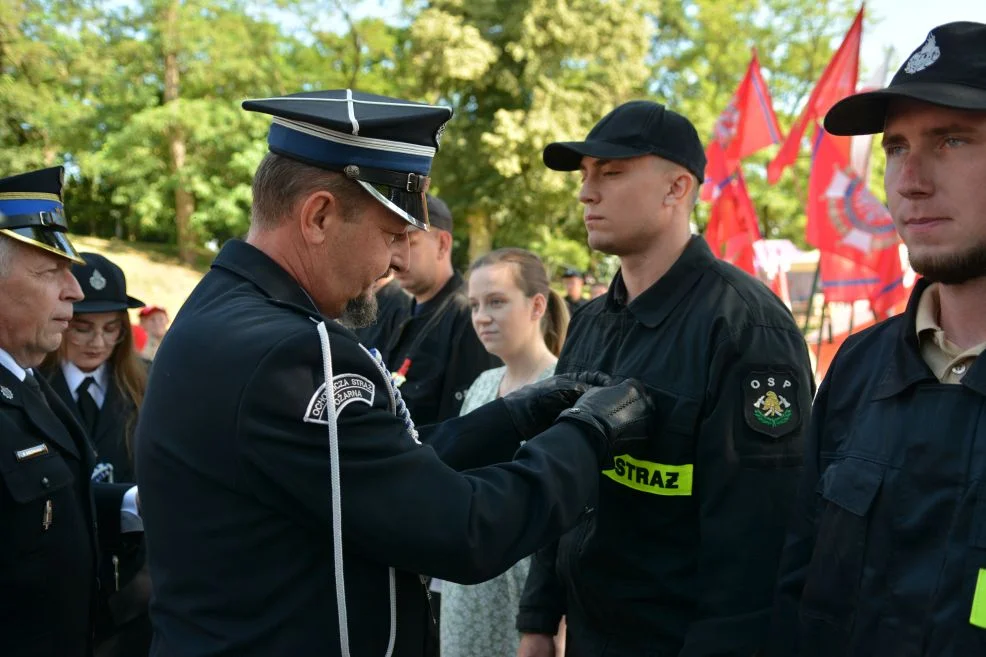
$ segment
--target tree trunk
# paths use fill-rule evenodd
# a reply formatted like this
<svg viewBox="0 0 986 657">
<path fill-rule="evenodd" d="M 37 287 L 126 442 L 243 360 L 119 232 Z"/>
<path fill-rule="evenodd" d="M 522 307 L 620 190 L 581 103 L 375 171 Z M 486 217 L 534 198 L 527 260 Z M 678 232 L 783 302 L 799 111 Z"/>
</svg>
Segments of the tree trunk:
<svg viewBox="0 0 986 657">
<path fill-rule="evenodd" d="M 467 216 L 469 240 L 469 263 L 473 262 L 479 257 L 489 252 L 492 247 L 492 233 L 489 216 L 484 213 L 473 213 Z"/>
<path fill-rule="evenodd" d="M 176 122 L 170 129 L 169 134 L 170 168 L 176 180 L 175 195 L 175 216 L 177 232 L 177 243 L 180 261 L 190 264 L 195 260 L 190 225 L 190 218 L 195 208 L 194 198 L 184 187 L 183 174 L 186 152 L 185 136 L 181 125 Z M 179 0 L 172 0 L 167 7 L 165 15 L 164 46 L 164 105 L 178 100 L 180 91 L 180 75 L 178 61 L 178 18 Z"/>
</svg>

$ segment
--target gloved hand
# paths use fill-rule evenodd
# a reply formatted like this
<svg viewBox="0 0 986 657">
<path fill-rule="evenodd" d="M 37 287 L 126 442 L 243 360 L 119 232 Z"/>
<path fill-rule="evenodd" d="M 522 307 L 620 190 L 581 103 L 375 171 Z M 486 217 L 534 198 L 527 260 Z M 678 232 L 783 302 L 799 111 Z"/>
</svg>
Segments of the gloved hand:
<svg viewBox="0 0 986 657">
<path fill-rule="evenodd" d="M 627 379 L 617 385 L 593 388 L 580 397 L 575 405 L 559 414 L 558 421 L 576 422 L 591 428 L 600 439 L 600 460 L 604 463 L 609 461 L 614 454 L 621 453 L 647 438 L 652 420 L 653 406 L 648 393 L 641 383 L 633 379 Z"/>
<path fill-rule="evenodd" d="M 592 387 L 599 387 L 612 386 L 623 381 L 626 377 L 615 377 L 603 372 L 597 371 L 585 371 L 576 373 L 568 373 L 563 375 L 574 381 L 587 384 Z"/>
<path fill-rule="evenodd" d="M 517 430 L 522 434 L 524 440 L 530 439 L 550 427 L 562 411 L 569 408 L 591 387 L 588 383 L 575 380 L 566 376 L 555 376 L 523 387 L 506 395 L 502 398 Z"/>
</svg>

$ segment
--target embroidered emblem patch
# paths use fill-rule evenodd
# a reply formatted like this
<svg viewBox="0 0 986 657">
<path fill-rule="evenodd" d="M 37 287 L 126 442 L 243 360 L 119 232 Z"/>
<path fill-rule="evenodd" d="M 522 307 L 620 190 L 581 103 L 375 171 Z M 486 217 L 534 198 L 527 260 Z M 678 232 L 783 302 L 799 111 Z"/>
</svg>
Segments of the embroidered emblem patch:
<svg viewBox="0 0 986 657">
<path fill-rule="evenodd" d="M 798 405 L 798 384 L 796 379 L 791 373 L 783 371 L 756 371 L 750 373 L 743 381 L 744 416 L 749 428 L 772 438 L 778 438 L 794 430 L 800 425 L 801 411 Z"/>
<path fill-rule="evenodd" d="M 337 416 L 349 404 L 356 402 L 372 405 L 375 392 L 375 384 L 363 376 L 355 374 L 341 374 L 333 377 L 333 392 Z M 322 384 L 314 393 L 308 404 L 303 420 L 309 423 L 328 424 L 326 416 L 327 399 L 325 393 L 325 384 Z"/>
<path fill-rule="evenodd" d="M 940 50 L 937 46 L 934 34 L 929 34 L 928 38 L 921 48 L 910 57 L 905 66 L 905 73 L 912 74 L 922 71 L 939 59 L 940 55 Z"/>
<path fill-rule="evenodd" d="M 104 289 L 107 283 L 105 278 L 98 270 L 94 270 L 89 280 L 91 287 L 95 290 L 100 291 Z"/>
<path fill-rule="evenodd" d="M 4 398 L 8 400 L 12 400 L 14 395 L 12 391 L 8 387 L 4 386 L 0 386 L 0 393 Z"/>
</svg>

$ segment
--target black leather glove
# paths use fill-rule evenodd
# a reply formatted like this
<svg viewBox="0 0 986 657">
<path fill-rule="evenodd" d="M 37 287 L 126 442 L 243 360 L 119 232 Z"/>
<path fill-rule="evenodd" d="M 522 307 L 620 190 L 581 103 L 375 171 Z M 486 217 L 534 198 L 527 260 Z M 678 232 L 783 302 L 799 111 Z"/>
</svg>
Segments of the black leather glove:
<svg viewBox="0 0 986 657">
<path fill-rule="evenodd" d="M 555 376 L 523 387 L 506 395 L 502 398 L 517 430 L 525 440 L 532 438 L 550 427 L 562 411 L 571 407 L 591 386 L 587 383 L 574 380 L 565 376 Z"/>
<path fill-rule="evenodd" d="M 565 374 L 566 377 L 574 381 L 587 384 L 592 387 L 599 387 L 612 386 L 623 381 L 626 377 L 615 377 L 600 371 L 586 371 L 582 372 Z"/>
<path fill-rule="evenodd" d="M 615 455 L 626 451 L 635 444 L 647 439 L 652 420 L 653 407 L 650 398 L 643 385 L 634 379 L 628 379 L 617 385 L 593 388 L 580 397 L 574 406 L 561 412 L 557 420 L 575 422 L 590 427 L 600 438 L 600 462 L 607 462 Z"/>
</svg>

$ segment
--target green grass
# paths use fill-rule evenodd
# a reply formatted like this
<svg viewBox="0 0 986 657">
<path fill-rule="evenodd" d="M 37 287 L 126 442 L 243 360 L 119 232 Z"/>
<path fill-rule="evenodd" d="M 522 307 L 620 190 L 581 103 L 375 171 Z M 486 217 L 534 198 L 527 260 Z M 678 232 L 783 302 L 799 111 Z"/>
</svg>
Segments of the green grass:
<svg viewBox="0 0 986 657">
<path fill-rule="evenodd" d="M 100 253 L 121 267 L 126 275 L 128 293 L 149 305 L 164 307 L 173 318 L 194 287 L 208 269 L 213 254 L 206 253 L 200 254 L 193 268 L 180 263 L 174 246 L 128 242 L 88 237 L 73 236 L 72 241 L 79 251 Z M 135 323 L 137 318 L 135 310 L 131 315 Z"/>
</svg>

